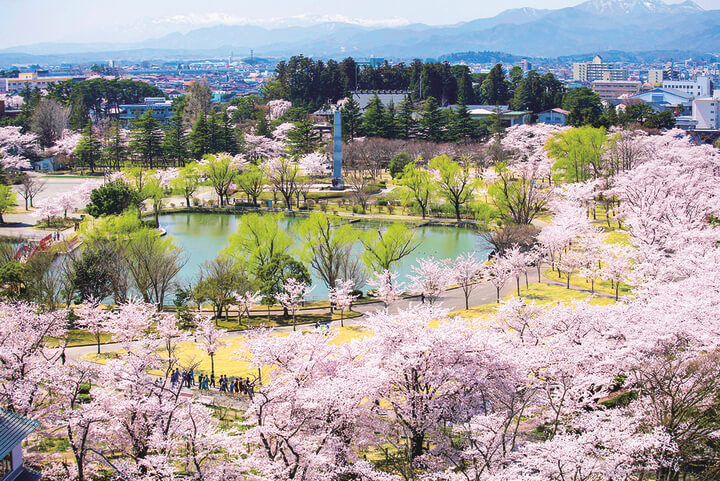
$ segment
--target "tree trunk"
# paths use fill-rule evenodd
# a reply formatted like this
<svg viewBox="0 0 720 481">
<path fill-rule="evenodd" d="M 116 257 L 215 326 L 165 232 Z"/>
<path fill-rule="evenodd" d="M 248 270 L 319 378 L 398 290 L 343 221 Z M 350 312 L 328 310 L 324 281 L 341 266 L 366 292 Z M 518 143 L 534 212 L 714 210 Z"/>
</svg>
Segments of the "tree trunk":
<svg viewBox="0 0 720 481">
<path fill-rule="evenodd" d="M 520 296 L 520 277 L 519 275 L 517 276 L 516 276 L 517 294 L 519 298 Z"/>
<path fill-rule="evenodd" d="M 423 446 L 424 442 L 424 434 L 413 434 L 410 439 L 410 459 L 411 461 L 423 455 L 424 450 Z"/>
<path fill-rule="evenodd" d="M 455 209 L 456 217 L 456 221 L 459 222 L 461 221 L 460 208 L 460 207 L 459 203 L 455 203 Z"/>
<path fill-rule="evenodd" d="M 211 376 L 214 377 L 214 354 L 211 353 L 210 355 L 211 361 Z"/>
</svg>

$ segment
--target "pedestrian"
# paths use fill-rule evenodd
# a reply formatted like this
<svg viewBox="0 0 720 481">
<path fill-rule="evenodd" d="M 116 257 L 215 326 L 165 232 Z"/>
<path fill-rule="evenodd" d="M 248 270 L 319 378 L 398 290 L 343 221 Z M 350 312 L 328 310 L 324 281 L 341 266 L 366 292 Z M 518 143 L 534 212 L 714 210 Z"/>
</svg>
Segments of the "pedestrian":
<svg viewBox="0 0 720 481">
<path fill-rule="evenodd" d="M 63 366 L 66 362 L 66 355 L 64 349 L 63 350 L 60 355 L 61 361 Z"/>
<path fill-rule="evenodd" d="M 189 372 L 190 384 L 191 386 L 195 385 L 195 380 L 194 369 L 191 369 Z"/>
<path fill-rule="evenodd" d="M 214 388 L 216 387 L 215 382 L 215 378 L 214 373 L 211 373 L 210 378 L 210 385 L 213 389 Z"/>
</svg>

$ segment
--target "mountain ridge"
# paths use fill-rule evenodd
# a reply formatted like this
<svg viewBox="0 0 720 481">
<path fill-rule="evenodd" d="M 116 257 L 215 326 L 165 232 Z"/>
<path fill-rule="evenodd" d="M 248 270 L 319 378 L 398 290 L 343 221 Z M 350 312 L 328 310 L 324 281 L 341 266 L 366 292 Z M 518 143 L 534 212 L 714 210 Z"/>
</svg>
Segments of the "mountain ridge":
<svg viewBox="0 0 720 481">
<path fill-rule="evenodd" d="M 588 0 L 575 6 L 552 10 L 527 7 L 506 10 L 493 17 L 476 19 L 451 25 L 412 24 L 390 27 L 376 27 L 344 22 L 326 22 L 307 26 L 301 25 L 273 28 L 255 25 L 216 25 L 191 30 L 185 33 L 173 33 L 132 43 L 56 44 L 49 43 L 14 47 L 0 50 L 4 54 L 67 55 L 101 52 L 111 58 L 113 51 L 121 52 L 174 51 L 206 51 L 227 50 L 221 55 L 243 54 L 252 49 L 259 55 L 284 57 L 295 54 L 331 58 L 338 58 L 350 55 L 392 58 L 435 57 L 450 52 L 492 50 L 539 57 L 558 57 L 602 50 L 644 51 L 651 50 L 697 49 L 705 51 L 720 51 L 720 10 L 704 10 L 692 0 L 672 5 L 659 0 Z"/>
</svg>

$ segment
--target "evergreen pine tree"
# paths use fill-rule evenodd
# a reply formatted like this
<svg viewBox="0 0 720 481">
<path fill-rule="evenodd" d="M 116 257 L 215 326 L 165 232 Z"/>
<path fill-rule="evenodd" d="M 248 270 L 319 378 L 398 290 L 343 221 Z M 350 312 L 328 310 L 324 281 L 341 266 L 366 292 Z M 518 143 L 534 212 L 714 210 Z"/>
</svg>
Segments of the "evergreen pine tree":
<svg viewBox="0 0 720 481">
<path fill-rule="evenodd" d="M 396 109 L 393 101 L 391 100 L 385 110 L 384 118 L 385 132 L 385 137 L 391 139 L 397 138 L 396 123 Z"/>
<path fill-rule="evenodd" d="M 74 97 L 73 101 L 72 101 L 68 125 L 71 130 L 79 131 L 84 129 L 89 121 L 90 121 L 89 112 L 82 95 L 79 95 Z"/>
<path fill-rule="evenodd" d="M 102 154 L 107 166 L 108 165 L 116 170 L 120 170 L 122 168 L 127 155 L 127 151 L 125 145 L 122 130 L 118 121 L 116 120 L 110 132 L 110 134 L 105 145 L 104 145 Z"/>
<path fill-rule="evenodd" d="M 360 111 L 359 105 L 352 95 L 351 95 L 345 103 L 341 111 L 342 127 L 343 141 L 351 140 L 361 135 L 362 121 L 362 115 Z"/>
<path fill-rule="evenodd" d="M 377 95 L 375 95 L 368 104 L 363 116 L 363 132 L 369 137 L 385 137 L 387 130 L 386 119 L 383 104 Z"/>
<path fill-rule="evenodd" d="M 481 86 L 482 100 L 484 104 L 495 105 L 503 105 L 507 103 L 509 96 L 508 82 L 507 82 L 502 64 L 497 64 L 491 69 Z"/>
<path fill-rule="evenodd" d="M 207 118 L 208 146 L 208 153 L 212 153 L 225 152 L 225 147 L 221 133 L 222 131 L 216 111 L 212 110 L 211 111 Z"/>
<path fill-rule="evenodd" d="M 414 134 L 415 126 L 415 122 L 413 118 L 413 104 L 409 98 L 399 104 L 398 108 L 398 112 L 395 119 L 395 131 L 398 138 L 403 139 L 408 139 Z"/>
<path fill-rule="evenodd" d="M 187 140 L 185 134 L 183 126 L 183 120 L 181 115 L 177 114 L 170 120 L 170 124 L 166 132 L 163 144 L 163 149 L 166 159 L 173 162 L 176 166 L 180 167 L 184 166 L 188 156 Z"/>
<path fill-rule="evenodd" d="M 288 153 L 293 157 L 298 158 L 311 153 L 317 151 L 320 146 L 321 140 L 321 136 L 312 123 L 308 121 L 300 121 L 295 123 L 294 127 L 287 132 L 288 140 L 287 145 Z"/>
<path fill-rule="evenodd" d="M 90 168 L 91 173 L 93 173 L 96 166 L 101 157 L 101 149 L 102 145 L 95 135 L 92 127 L 92 123 L 88 121 L 84 129 L 81 137 L 75 150 L 75 155 L 77 156 L 79 164 Z"/>
<path fill-rule="evenodd" d="M 428 97 L 425 102 L 425 105 L 420 123 L 422 128 L 423 137 L 427 140 L 434 142 L 440 142 L 444 139 L 446 123 L 445 122 L 446 117 L 439 108 L 437 100 L 433 97 Z"/>
<path fill-rule="evenodd" d="M 449 129 L 452 140 L 459 141 L 477 138 L 477 129 L 475 123 L 471 117 L 467 108 L 464 104 L 460 104 L 453 114 Z"/>
<path fill-rule="evenodd" d="M 239 147 L 235 136 L 235 132 L 229 115 L 228 114 L 226 109 L 223 110 L 219 118 L 219 134 L 220 142 L 223 147 L 222 152 L 226 152 L 232 155 L 235 155 L 239 153 Z"/>
<path fill-rule="evenodd" d="M 146 167 L 155 168 L 162 155 L 162 131 L 158 122 L 155 118 L 152 110 L 147 110 L 141 117 L 134 122 L 134 126 L 131 133 L 130 149 L 135 159 L 135 161 Z"/>
<path fill-rule="evenodd" d="M 199 115 L 197 118 L 189 135 L 189 148 L 192 159 L 201 159 L 206 154 L 210 153 L 210 144 L 208 124 L 207 119 L 205 115 Z"/>
<path fill-rule="evenodd" d="M 260 136 L 270 137 L 272 136 L 267 120 L 264 110 L 260 109 L 256 114 L 255 130 L 254 134 Z"/>
</svg>

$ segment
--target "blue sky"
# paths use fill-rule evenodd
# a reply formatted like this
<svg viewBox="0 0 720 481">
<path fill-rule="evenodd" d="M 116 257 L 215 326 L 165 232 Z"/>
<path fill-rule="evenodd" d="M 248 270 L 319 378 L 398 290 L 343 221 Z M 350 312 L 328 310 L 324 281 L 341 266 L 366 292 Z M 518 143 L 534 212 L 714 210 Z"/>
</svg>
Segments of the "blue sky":
<svg viewBox="0 0 720 481">
<path fill-rule="evenodd" d="M 495 15 L 504 9 L 530 6 L 536 8 L 559 8 L 576 4 L 582 0 L 505 0 L 501 2 L 486 0 L 446 0 L 439 2 L 432 0 L 264 0 L 0 0 L 0 17 L 1 21 L 0 48 L 45 42 L 133 42 L 177 31 L 183 32 L 196 28 L 220 23 L 233 24 L 250 23 L 268 25 L 288 18 L 295 23 L 307 22 L 312 19 L 347 20 L 368 25 L 376 24 L 395 25 L 412 22 L 435 24 L 448 24 Z M 720 9 L 720 0 L 696 0 L 705 9 Z"/>
</svg>

